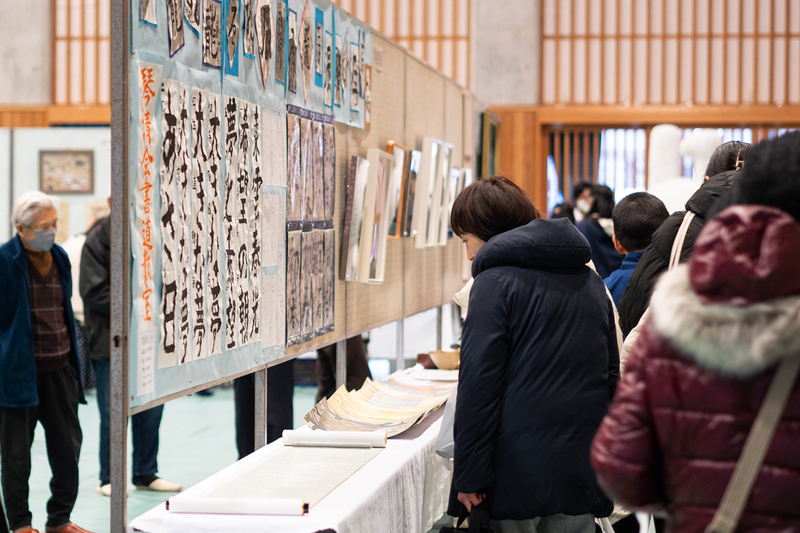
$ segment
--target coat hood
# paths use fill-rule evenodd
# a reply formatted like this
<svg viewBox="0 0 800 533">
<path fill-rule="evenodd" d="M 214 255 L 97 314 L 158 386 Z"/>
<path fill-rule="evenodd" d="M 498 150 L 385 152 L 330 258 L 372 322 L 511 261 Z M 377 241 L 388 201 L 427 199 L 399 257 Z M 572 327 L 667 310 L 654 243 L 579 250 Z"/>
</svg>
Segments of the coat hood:
<svg viewBox="0 0 800 533">
<path fill-rule="evenodd" d="M 704 218 L 711 209 L 717 199 L 721 196 L 732 186 L 734 181 L 741 172 L 740 171 L 726 171 L 711 177 L 702 184 L 699 188 L 689 199 L 685 205 L 686 209 Z"/>
<path fill-rule="evenodd" d="M 665 274 L 657 285 L 651 301 L 652 324 L 656 332 L 667 339 L 687 357 L 708 370 L 727 375 L 749 377 L 776 363 L 780 358 L 800 353 L 800 269 L 796 268 L 795 258 L 800 254 L 800 225 L 789 215 L 779 210 L 764 206 L 738 205 L 729 208 L 707 223 L 697 240 L 692 258 L 688 265 L 682 265 Z"/>
<path fill-rule="evenodd" d="M 571 268 L 583 266 L 591 259 L 591 250 L 587 240 L 567 218 L 558 219 L 535 219 L 528 224 L 493 237 L 480 249 L 473 260 L 472 271 L 473 277 L 490 268 L 498 266 L 512 266 L 534 268 Z"/>
</svg>

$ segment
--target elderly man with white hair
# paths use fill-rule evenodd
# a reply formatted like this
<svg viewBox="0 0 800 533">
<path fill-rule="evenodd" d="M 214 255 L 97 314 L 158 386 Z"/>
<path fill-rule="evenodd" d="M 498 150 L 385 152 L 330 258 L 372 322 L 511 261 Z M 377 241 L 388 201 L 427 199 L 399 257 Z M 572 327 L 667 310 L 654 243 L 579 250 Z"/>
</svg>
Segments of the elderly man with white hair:
<svg viewBox="0 0 800 533">
<path fill-rule="evenodd" d="M 57 198 L 35 191 L 22 194 L 12 207 L 12 220 L 17 234 L 0 248 L 0 292 L 3 296 L 3 304 L 0 308 L 0 444 L 1 484 L 10 528 L 15 532 L 34 531 L 28 501 L 32 443 L 36 424 L 41 423 L 44 429 L 48 457 L 52 473 L 50 498 L 47 504 L 46 532 L 83 533 L 87 531 L 69 521 L 77 497 L 79 480 L 78 461 L 82 439 L 77 411 L 78 403 L 85 403 L 81 385 L 74 316 L 70 301 L 72 293 L 71 267 L 66 251 L 54 244 L 57 222 Z"/>
</svg>

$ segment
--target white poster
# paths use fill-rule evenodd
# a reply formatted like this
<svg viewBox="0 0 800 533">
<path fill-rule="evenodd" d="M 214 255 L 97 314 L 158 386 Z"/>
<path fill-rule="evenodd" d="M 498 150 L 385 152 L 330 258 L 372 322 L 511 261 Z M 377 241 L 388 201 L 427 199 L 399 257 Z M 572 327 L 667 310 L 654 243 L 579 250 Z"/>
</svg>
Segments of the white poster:
<svg viewBox="0 0 800 533">
<path fill-rule="evenodd" d="M 144 396 L 155 392 L 155 365 L 156 335 L 154 330 L 149 330 L 140 330 L 138 336 L 137 378 L 137 396 Z"/>
<path fill-rule="evenodd" d="M 158 65 L 139 61 L 137 69 L 139 111 L 136 184 L 134 198 L 136 217 L 132 239 L 132 244 L 136 257 L 136 284 L 135 305 L 137 310 L 139 331 L 155 330 L 156 297 L 154 290 L 154 248 L 158 215 L 153 195 L 157 165 L 155 158 L 158 140 L 158 129 L 155 123 L 156 93 L 160 88 L 162 68 Z"/>
</svg>

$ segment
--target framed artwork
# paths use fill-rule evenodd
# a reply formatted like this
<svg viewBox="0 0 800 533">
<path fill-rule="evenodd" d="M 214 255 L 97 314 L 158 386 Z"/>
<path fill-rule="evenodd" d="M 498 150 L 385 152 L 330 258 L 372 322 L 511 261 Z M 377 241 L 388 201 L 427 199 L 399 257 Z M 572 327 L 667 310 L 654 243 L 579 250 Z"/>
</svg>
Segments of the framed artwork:
<svg viewBox="0 0 800 533">
<path fill-rule="evenodd" d="M 39 163 L 40 191 L 49 194 L 94 194 L 94 154 L 92 150 L 83 151 L 61 150 L 59 151 L 39 151 Z"/>
<path fill-rule="evenodd" d="M 409 161 L 408 150 L 401 145 L 392 141 L 388 141 L 388 152 L 392 155 L 394 160 L 392 171 L 387 190 L 387 205 L 388 221 L 387 235 L 389 239 L 400 239 L 402 235 L 402 226 L 405 201 L 406 184 L 408 176 Z"/>
<path fill-rule="evenodd" d="M 369 161 L 357 156 L 352 156 L 346 191 L 346 202 L 340 265 L 340 278 L 345 281 L 353 282 L 358 281 L 358 270 L 364 215 L 365 198 L 368 178 Z"/>
<path fill-rule="evenodd" d="M 438 211 L 439 219 L 437 229 L 436 244 L 443 247 L 447 244 L 451 198 L 451 182 L 453 178 L 452 167 L 452 158 L 453 146 L 446 143 L 443 147 L 441 162 L 441 174 L 440 197 L 438 205 Z M 457 181 L 460 172 L 459 171 L 455 177 Z"/>
<path fill-rule="evenodd" d="M 417 175 L 416 186 L 413 208 L 413 221 L 412 232 L 416 248 L 425 248 L 427 241 L 428 225 L 430 212 L 432 207 L 436 177 L 439 173 L 439 141 L 428 137 L 424 138 L 419 171 Z"/>
<path fill-rule="evenodd" d="M 443 198 L 446 185 L 446 181 L 449 176 L 450 161 L 452 152 L 452 146 L 437 140 L 439 156 L 437 164 L 431 170 L 432 175 L 429 184 L 430 198 L 425 246 L 430 247 L 440 245 L 439 233 L 441 220 L 441 211 L 444 199 Z"/>
<path fill-rule="evenodd" d="M 368 150 L 367 155 L 369 166 L 365 200 L 357 281 L 372 283 L 382 283 L 384 275 L 387 237 L 388 214 L 386 198 L 388 181 L 392 173 L 393 159 L 392 155 L 378 149 L 373 148 Z"/>
<path fill-rule="evenodd" d="M 441 214 L 440 237 L 440 244 L 446 245 L 447 241 L 452 235 L 452 231 L 450 225 L 450 216 L 455 199 L 458 192 L 459 184 L 463 170 L 456 168 L 451 168 L 450 173 L 450 177 L 447 181 L 447 201 L 443 202 L 443 206 Z"/>
<path fill-rule="evenodd" d="M 422 151 L 414 150 L 407 154 L 408 166 L 408 170 L 403 187 L 402 214 L 402 236 L 407 237 L 412 236 L 412 228 L 417 177 L 420 169 L 420 164 L 422 156 Z"/>
<path fill-rule="evenodd" d="M 481 179 L 492 176 L 496 171 L 496 149 L 497 133 L 499 126 L 499 118 L 493 112 L 487 111 L 481 115 L 481 129 L 482 135 L 479 154 L 478 152 L 478 167 L 480 174 L 478 179 Z"/>
</svg>

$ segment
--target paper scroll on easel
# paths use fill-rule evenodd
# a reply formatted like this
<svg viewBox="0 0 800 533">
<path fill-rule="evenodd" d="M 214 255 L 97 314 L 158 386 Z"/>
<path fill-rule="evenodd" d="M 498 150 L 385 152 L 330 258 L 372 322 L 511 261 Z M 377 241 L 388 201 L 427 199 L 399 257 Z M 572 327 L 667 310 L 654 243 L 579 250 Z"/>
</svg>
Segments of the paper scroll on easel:
<svg viewBox="0 0 800 533">
<path fill-rule="evenodd" d="M 330 431 L 318 430 L 306 431 L 283 430 L 283 446 L 309 447 L 367 448 L 386 448 L 387 436 L 385 431 L 361 432 L 357 431 Z"/>
<path fill-rule="evenodd" d="M 176 513 L 224 514 L 265 515 L 277 515 L 300 516 L 308 512 L 308 504 L 299 499 L 217 498 L 205 498 L 199 499 L 175 497 L 167 502 L 168 511 Z"/>
</svg>

